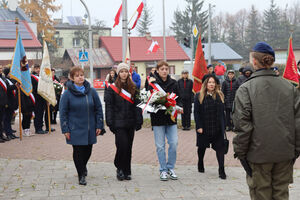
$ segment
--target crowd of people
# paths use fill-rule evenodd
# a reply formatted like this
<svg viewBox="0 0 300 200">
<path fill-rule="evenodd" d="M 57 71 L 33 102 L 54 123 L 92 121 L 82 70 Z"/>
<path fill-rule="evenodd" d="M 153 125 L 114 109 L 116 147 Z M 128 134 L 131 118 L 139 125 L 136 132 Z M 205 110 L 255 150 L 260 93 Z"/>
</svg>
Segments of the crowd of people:
<svg viewBox="0 0 300 200">
<path fill-rule="evenodd" d="M 37 90 L 39 78 L 40 68 L 40 64 L 34 64 L 31 71 L 32 92 L 29 96 L 25 95 L 22 90 L 18 90 L 19 84 L 15 80 L 10 77 L 10 66 L 4 67 L 0 64 L 0 95 L 1 99 L 0 108 L 0 144 L 20 137 L 15 135 L 17 131 L 12 129 L 12 122 L 17 112 L 19 106 L 18 99 L 18 91 L 20 91 L 21 102 L 22 126 L 22 130 L 23 136 L 33 136 L 36 134 L 45 134 L 49 132 L 48 114 L 47 103 L 45 99 L 38 94 Z M 53 80 L 55 84 L 59 85 L 56 89 L 56 96 L 58 104 L 62 90 L 62 86 L 59 80 L 55 75 L 55 69 L 52 69 Z M 56 124 L 56 117 L 58 110 L 58 105 L 50 108 L 50 119 L 51 124 Z M 30 127 L 32 118 L 33 119 L 35 131 L 34 133 L 31 132 Z M 55 131 L 52 127 L 51 131 Z M 44 124 L 46 128 L 43 129 Z"/>
<path fill-rule="evenodd" d="M 233 140 L 234 156 L 239 159 L 247 174 L 247 178 L 251 199 L 288 199 L 288 185 L 292 182 L 293 172 L 293 166 L 300 153 L 300 100 L 299 89 L 280 77 L 278 67 L 273 67 L 275 60 L 275 54 L 271 46 L 264 42 L 259 42 L 254 47 L 251 53 L 252 65 L 241 68 L 237 78 L 234 70 L 230 70 L 220 63 L 216 66 L 208 65 L 208 73 L 203 76 L 201 90 L 195 96 L 193 92 L 193 82 L 190 78 L 187 70 L 182 71 L 181 78 L 177 81 L 170 76 L 168 62 L 160 61 L 151 71 L 145 82 L 145 89 L 151 92 L 158 90 L 164 94 L 176 94 L 176 112 L 181 115 L 182 130 L 191 130 L 191 124 L 192 104 L 194 103 L 194 114 L 199 173 L 205 173 L 204 157 L 206 149 L 211 147 L 216 153 L 216 157 L 219 165 L 218 174 L 220 179 L 226 179 L 225 166 L 225 156 L 228 150 L 226 131 L 234 131 L 236 135 Z M 104 100 L 105 104 L 105 118 L 103 112 L 101 102 L 97 92 L 85 79 L 83 69 L 79 67 L 73 67 L 70 71 L 65 91 L 60 98 L 58 94 L 61 131 L 65 136 L 67 144 L 73 145 L 73 159 L 78 175 L 79 184 L 86 185 L 86 176 L 88 175 L 87 164 L 92 152 L 92 147 L 97 141 L 97 136 L 102 135 L 106 132 L 104 126 L 104 119 L 111 132 L 115 135 L 116 152 L 114 162 L 116 169 L 116 178 L 120 181 L 133 179 L 131 165 L 132 149 L 135 132 L 141 130 L 143 123 L 142 109 L 137 106 L 140 102 L 139 93 L 141 86 L 141 80 L 135 69 L 131 70 L 129 65 L 125 63 L 120 63 L 117 68 L 110 71 L 105 82 Z M 178 179 L 175 169 L 177 154 L 178 137 L 177 118 L 164 110 L 150 113 L 151 122 L 159 165 L 159 177 L 161 181 L 174 180 Z M 0 74 L 4 71 L 5 76 L 1 76 L 0 98 L 0 143 L 17 137 L 11 127 L 11 120 L 14 112 L 18 106 L 16 98 L 17 85 L 9 76 L 9 69 L 3 69 L 0 65 Z M 23 103 L 21 108 L 23 116 L 22 126 L 26 135 L 30 135 L 30 121 L 34 112 L 34 125 L 36 134 L 43 134 L 49 132 L 49 127 L 46 122 L 46 131 L 43 130 L 43 117 L 47 123 L 46 104 L 44 99 L 38 95 L 36 88 L 38 83 L 39 65 L 34 65 L 32 75 L 33 97 L 21 94 Z M 56 113 L 51 121 L 56 122 Z M 169 145 L 166 152 L 166 141 Z M 53 107 L 53 111 L 58 111 Z"/>
</svg>

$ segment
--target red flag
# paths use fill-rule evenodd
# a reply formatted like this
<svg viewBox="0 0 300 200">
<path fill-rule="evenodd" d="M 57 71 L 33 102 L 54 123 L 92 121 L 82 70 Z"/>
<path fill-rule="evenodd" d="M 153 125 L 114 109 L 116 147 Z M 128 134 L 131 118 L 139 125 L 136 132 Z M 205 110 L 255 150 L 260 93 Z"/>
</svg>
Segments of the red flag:
<svg viewBox="0 0 300 200">
<path fill-rule="evenodd" d="M 298 75 L 296 62 L 295 57 L 293 50 L 292 43 L 292 37 L 290 37 L 289 42 L 288 56 L 286 66 L 284 71 L 283 78 L 293 83 L 294 84 L 299 85 L 299 80 Z"/>
<path fill-rule="evenodd" d="M 201 89 L 202 83 L 202 79 L 205 74 L 207 74 L 207 67 L 203 51 L 202 46 L 201 37 L 200 33 L 199 35 L 198 42 L 196 51 L 195 55 L 195 59 L 193 71 L 192 76 L 193 74 L 194 81 L 193 88 L 193 92 L 196 93 L 200 91 Z"/>
<path fill-rule="evenodd" d="M 138 14 L 136 19 L 131 29 L 132 31 L 134 29 L 136 25 L 138 20 L 141 16 L 143 9 L 146 4 L 146 0 L 143 0 L 137 9 Z"/>
<path fill-rule="evenodd" d="M 121 8 L 119 8 L 117 13 L 115 17 L 115 22 L 113 26 L 113 28 L 119 24 L 121 14 L 122 10 L 122 3 L 120 7 Z"/>
<path fill-rule="evenodd" d="M 152 42 L 150 46 L 147 51 L 148 55 L 149 53 L 153 53 L 157 52 L 157 51 L 160 47 L 157 41 L 152 41 Z"/>
</svg>

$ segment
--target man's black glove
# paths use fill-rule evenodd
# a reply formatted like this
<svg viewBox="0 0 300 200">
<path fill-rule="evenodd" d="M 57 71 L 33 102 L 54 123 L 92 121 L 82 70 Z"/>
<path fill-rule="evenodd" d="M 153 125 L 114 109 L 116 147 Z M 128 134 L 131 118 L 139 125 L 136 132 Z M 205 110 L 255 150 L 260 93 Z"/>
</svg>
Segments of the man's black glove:
<svg viewBox="0 0 300 200">
<path fill-rule="evenodd" d="M 240 158 L 240 162 L 246 172 L 248 176 L 252 177 L 252 170 L 248 162 L 245 158 L 241 159 Z"/>
<path fill-rule="evenodd" d="M 141 129 L 143 127 L 141 125 L 137 125 L 135 129 L 137 131 Z"/>
</svg>

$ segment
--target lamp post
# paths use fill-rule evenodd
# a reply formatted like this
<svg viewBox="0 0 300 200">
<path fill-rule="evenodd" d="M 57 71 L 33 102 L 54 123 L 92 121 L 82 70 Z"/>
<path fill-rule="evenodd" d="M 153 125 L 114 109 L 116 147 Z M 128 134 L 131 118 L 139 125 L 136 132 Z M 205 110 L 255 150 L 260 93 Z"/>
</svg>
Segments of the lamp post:
<svg viewBox="0 0 300 200">
<path fill-rule="evenodd" d="M 122 61 L 125 62 L 126 60 L 127 45 L 128 41 L 128 33 L 127 10 L 127 0 L 122 0 Z"/>
<path fill-rule="evenodd" d="M 90 69 L 90 77 L 91 87 L 93 87 L 93 66 L 92 49 L 92 35 L 91 18 L 90 13 L 87 6 L 84 1 L 85 0 L 80 0 L 84 7 L 85 7 L 88 17 L 89 29 L 88 27 L 89 37 L 89 53 Z"/>
<path fill-rule="evenodd" d="M 164 61 L 167 61 L 166 50 L 166 42 L 165 27 L 165 0 L 162 0 L 163 14 L 163 45 L 164 49 L 163 53 L 164 57 Z"/>
</svg>

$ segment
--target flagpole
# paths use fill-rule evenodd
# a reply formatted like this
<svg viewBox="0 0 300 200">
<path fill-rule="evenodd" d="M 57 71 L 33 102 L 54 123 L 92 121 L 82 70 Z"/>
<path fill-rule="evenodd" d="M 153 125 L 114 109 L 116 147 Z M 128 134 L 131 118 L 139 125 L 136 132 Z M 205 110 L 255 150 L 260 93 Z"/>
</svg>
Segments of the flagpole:
<svg viewBox="0 0 300 200">
<path fill-rule="evenodd" d="M 165 28 L 165 0 L 162 1 L 163 5 L 163 38 L 164 52 L 163 50 L 164 56 L 164 61 L 167 61 L 166 52 L 166 43 Z"/>
<path fill-rule="evenodd" d="M 122 0 L 122 61 L 125 62 L 126 62 L 126 55 L 128 39 L 128 32 L 127 15 L 127 0 Z"/>
<path fill-rule="evenodd" d="M 19 113 L 19 126 L 20 138 L 20 142 L 22 139 L 22 121 L 21 106 L 21 93 L 20 86 L 19 83 L 17 87 L 18 91 L 18 97 Z M 16 16 L 15 20 L 16 28 L 16 43 L 18 40 L 18 28 L 19 20 Z"/>
</svg>

